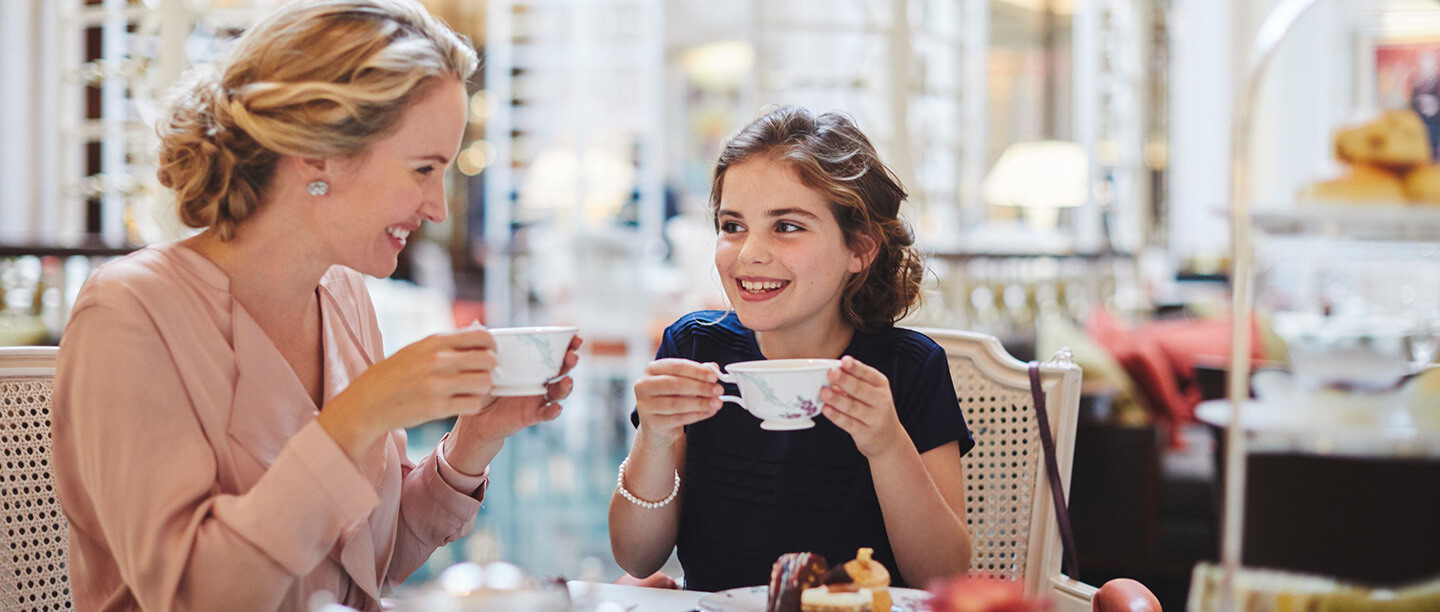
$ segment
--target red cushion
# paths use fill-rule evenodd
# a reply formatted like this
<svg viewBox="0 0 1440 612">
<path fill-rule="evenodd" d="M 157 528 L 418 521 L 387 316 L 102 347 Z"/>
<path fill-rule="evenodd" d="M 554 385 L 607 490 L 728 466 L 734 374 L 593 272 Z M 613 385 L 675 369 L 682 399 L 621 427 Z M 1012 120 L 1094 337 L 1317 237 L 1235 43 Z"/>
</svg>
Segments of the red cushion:
<svg viewBox="0 0 1440 612">
<path fill-rule="evenodd" d="M 1147 398 L 1158 424 L 1169 431 L 1171 444 L 1178 442 L 1177 425 L 1194 420 L 1194 409 L 1199 400 L 1198 391 L 1188 395 L 1180 389 L 1171 360 L 1154 336 L 1130 329 L 1103 308 L 1093 310 L 1087 323 L 1087 333 L 1112 354 L 1134 381 L 1137 387 Z"/>
</svg>

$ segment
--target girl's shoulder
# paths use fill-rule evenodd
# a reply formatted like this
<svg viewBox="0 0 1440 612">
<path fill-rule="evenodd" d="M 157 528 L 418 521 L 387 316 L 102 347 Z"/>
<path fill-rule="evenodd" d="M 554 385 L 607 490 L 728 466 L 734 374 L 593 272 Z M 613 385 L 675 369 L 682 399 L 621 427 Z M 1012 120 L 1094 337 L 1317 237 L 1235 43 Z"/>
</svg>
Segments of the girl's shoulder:
<svg viewBox="0 0 1440 612">
<path fill-rule="evenodd" d="M 944 350 L 933 340 L 921 332 L 901 327 L 888 326 L 883 328 L 857 335 L 858 344 L 866 351 L 887 361 L 893 360 L 902 364 L 918 366 L 938 358 L 943 360 L 945 355 Z"/>
<path fill-rule="evenodd" d="M 666 334 L 676 339 L 687 338 L 697 336 L 713 336 L 730 337 L 743 335 L 750 331 L 741 324 L 733 311 L 704 310 L 688 313 L 667 327 Z"/>
</svg>

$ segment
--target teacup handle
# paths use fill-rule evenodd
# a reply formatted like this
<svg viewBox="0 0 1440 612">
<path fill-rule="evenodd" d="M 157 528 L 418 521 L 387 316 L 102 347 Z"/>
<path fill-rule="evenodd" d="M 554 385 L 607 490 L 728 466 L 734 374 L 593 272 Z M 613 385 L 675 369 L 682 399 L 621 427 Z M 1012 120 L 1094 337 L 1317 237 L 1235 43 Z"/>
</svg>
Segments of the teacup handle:
<svg viewBox="0 0 1440 612">
<path fill-rule="evenodd" d="M 715 371 L 720 381 L 731 384 L 736 384 L 737 380 L 735 376 L 724 372 L 716 363 L 705 363 L 706 366 Z M 718 398 L 723 402 L 736 404 L 744 408 L 745 404 L 742 398 L 738 396 L 722 395 Z"/>
</svg>

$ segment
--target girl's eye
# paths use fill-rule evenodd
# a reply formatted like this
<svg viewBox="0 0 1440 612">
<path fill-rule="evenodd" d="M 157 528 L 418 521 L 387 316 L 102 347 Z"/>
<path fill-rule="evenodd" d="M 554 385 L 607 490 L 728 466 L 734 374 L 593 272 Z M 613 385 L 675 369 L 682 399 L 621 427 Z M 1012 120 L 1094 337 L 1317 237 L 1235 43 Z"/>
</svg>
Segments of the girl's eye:
<svg viewBox="0 0 1440 612">
<path fill-rule="evenodd" d="M 417 169 L 420 174 L 428 176 L 435 170 L 435 166 L 427 166 Z"/>
<path fill-rule="evenodd" d="M 795 223 L 787 221 L 781 221 L 776 224 L 776 230 L 781 233 L 790 233 L 804 231 L 803 227 Z"/>
<path fill-rule="evenodd" d="M 727 222 L 722 222 L 720 225 L 720 232 L 728 234 L 743 231 L 743 227 L 738 223 L 731 221 Z"/>
</svg>

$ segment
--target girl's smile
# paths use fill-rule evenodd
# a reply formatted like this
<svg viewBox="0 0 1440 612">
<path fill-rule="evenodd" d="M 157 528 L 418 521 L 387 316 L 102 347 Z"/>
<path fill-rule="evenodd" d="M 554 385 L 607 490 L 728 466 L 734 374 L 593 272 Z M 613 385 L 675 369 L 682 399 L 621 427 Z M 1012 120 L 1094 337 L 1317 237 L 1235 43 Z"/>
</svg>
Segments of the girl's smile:
<svg viewBox="0 0 1440 612">
<path fill-rule="evenodd" d="M 763 352 L 770 358 L 785 356 L 830 357 L 829 344 L 838 344 L 834 351 L 842 350 L 854 330 L 841 316 L 840 307 L 845 282 L 866 265 L 865 259 L 846 248 L 845 237 L 829 202 L 822 193 L 805 185 L 790 164 L 765 155 L 733 165 L 725 174 L 717 216 L 719 233 L 715 261 L 731 304 L 743 324 L 756 333 Z M 809 351 L 818 350 L 828 354 L 784 355 L 779 353 L 797 349 Z"/>
</svg>

